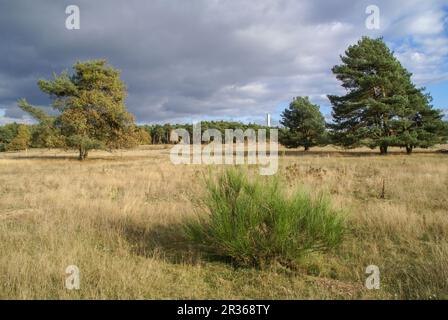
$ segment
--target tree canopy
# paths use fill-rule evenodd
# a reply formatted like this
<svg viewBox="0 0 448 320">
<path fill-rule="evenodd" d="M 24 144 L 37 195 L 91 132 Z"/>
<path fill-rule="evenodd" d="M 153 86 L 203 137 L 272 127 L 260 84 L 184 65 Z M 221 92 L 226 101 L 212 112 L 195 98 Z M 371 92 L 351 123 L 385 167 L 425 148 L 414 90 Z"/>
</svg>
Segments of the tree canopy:
<svg viewBox="0 0 448 320">
<path fill-rule="evenodd" d="M 27 125 L 20 124 L 17 128 L 17 133 L 15 137 L 9 143 L 6 148 L 9 151 L 17 151 L 24 150 L 28 149 L 29 146 L 31 141 L 31 134 L 29 129 Z"/>
<path fill-rule="evenodd" d="M 18 133 L 18 130 L 19 124 L 15 123 L 11 123 L 7 124 L 3 125 L 5 126 L 0 126 L 0 151 L 6 151 L 10 142 L 11 142 Z"/>
<path fill-rule="evenodd" d="M 53 74 L 53 80 L 38 80 L 39 89 L 48 94 L 53 101 L 51 106 L 58 111 L 59 115 L 53 118 L 47 115 L 37 108 L 31 106 L 23 99 L 19 101 L 19 106 L 38 120 L 44 131 L 48 131 L 46 145 L 51 146 L 59 143 L 62 136 L 64 145 L 79 150 L 79 160 L 85 159 L 90 149 L 113 149 L 131 147 L 138 144 L 141 134 L 135 124 L 133 116 L 126 110 L 124 103 L 126 95 L 126 88 L 120 77 L 120 72 L 107 64 L 106 60 L 94 60 L 83 62 L 78 62 L 73 67 L 74 73 L 70 75 L 66 70 L 59 75 Z"/>
<path fill-rule="evenodd" d="M 288 108 L 283 111 L 281 123 L 285 128 L 280 135 L 280 142 L 287 147 L 294 148 L 301 146 L 305 148 L 306 152 L 310 147 L 315 146 L 322 142 L 325 131 L 325 120 L 319 109 L 319 106 L 311 103 L 308 97 L 295 97 Z"/>
<path fill-rule="evenodd" d="M 333 72 L 347 93 L 343 96 L 329 95 L 328 97 L 333 106 L 333 114 L 334 123 L 330 124 L 334 143 L 348 147 L 353 147 L 363 145 L 373 148 L 380 147 L 381 153 L 386 154 L 389 146 L 406 147 L 409 154 L 414 147 L 428 147 L 444 141 L 446 137 L 446 125 L 442 120 L 442 114 L 440 110 L 434 110 L 430 104 L 431 97 L 424 93 L 424 88 L 418 88 L 411 82 L 411 73 L 407 71 L 395 57 L 381 38 L 377 39 L 363 37 L 358 43 L 349 47 L 341 58 L 342 64 L 333 67 Z"/>
</svg>

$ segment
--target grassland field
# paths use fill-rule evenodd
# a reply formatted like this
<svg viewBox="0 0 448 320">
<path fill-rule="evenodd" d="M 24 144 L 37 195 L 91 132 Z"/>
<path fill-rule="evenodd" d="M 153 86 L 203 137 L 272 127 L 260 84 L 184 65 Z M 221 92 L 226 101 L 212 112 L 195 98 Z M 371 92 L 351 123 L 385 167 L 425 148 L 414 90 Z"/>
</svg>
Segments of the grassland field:
<svg viewBox="0 0 448 320">
<path fill-rule="evenodd" d="M 316 148 L 306 153 L 300 150 L 280 150 L 278 175 L 287 191 L 303 185 L 313 192 L 324 191 L 330 195 L 333 206 L 348 211 L 346 236 L 341 246 L 330 252 L 312 254 L 295 270 L 275 265 L 264 269 L 236 267 L 226 261 L 210 258 L 185 239 L 182 230 L 183 221 L 196 213 L 205 191 L 204 180 L 207 175 L 222 171 L 227 166 L 173 165 L 169 158 L 169 146 L 143 146 L 138 149 L 112 152 L 98 151 L 90 153 L 87 161 L 79 162 L 74 152 L 38 149 L 0 154 L 0 299 L 302 299 L 365 299 L 448 298 L 448 154 L 440 152 L 446 145 L 427 150 L 417 150 L 410 156 L 398 149 L 392 149 L 388 156 L 380 156 L 377 151 L 368 149 L 340 150 L 332 147 Z M 64 285 L 66 277 L 65 270 L 68 265 L 79 266 L 81 278 L 80 290 L 67 290 Z M 365 288 L 366 267 L 373 264 L 379 267 L 381 274 L 380 290 L 369 290 Z M 258 172 L 257 166 L 249 166 L 248 171 Z"/>
</svg>

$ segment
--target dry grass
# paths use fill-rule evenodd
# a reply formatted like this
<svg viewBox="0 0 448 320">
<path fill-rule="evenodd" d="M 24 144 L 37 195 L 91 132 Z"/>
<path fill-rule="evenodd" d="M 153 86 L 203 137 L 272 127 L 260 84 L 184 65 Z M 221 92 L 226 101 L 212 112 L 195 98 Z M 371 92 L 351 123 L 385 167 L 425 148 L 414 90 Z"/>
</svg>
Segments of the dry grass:
<svg viewBox="0 0 448 320">
<path fill-rule="evenodd" d="M 448 154 L 424 151 L 410 156 L 397 153 L 384 157 L 368 150 L 341 152 L 331 148 L 325 148 L 306 154 L 299 151 L 281 151 L 279 174 L 285 179 L 285 187 L 292 190 L 296 184 L 304 184 L 316 191 L 325 190 L 330 193 L 336 206 L 350 210 L 349 224 L 350 232 L 338 252 L 311 255 L 299 270 L 292 271 L 279 266 L 266 270 L 235 268 L 223 261 L 210 260 L 184 239 L 179 226 L 193 211 L 204 191 L 201 181 L 204 174 L 223 167 L 171 165 L 168 147 L 150 146 L 137 150 L 112 153 L 95 152 L 83 164 L 75 160 L 75 154 L 61 151 L 31 150 L 26 153 L 0 153 L 0 299 L 30 299 L 115 298 L 123 299 L 222 298 L 264 299 L 407 298 L 448 298 Z M 71 264 L 77 265 L 81 271 L 81 289 L 76 292 L 64 289 L 65 267 Z M 381 289 L 369 291 L 364 288 L 365 268 L 371 264 L 379 265 L 381 273 Z"/>
</svg>

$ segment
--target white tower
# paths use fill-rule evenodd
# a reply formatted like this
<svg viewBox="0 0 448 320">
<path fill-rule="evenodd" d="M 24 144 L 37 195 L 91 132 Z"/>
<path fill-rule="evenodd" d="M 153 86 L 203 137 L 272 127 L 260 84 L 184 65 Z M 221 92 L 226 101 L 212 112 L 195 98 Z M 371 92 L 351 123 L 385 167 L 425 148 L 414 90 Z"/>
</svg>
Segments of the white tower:
<svg viewBox="0 0 448 320">
<path fill-rule="evenodd" d="M 269 127 L 271 126 L 271 117 L 270 113 L 266 113 L 266 126 Z"/>
</svg>

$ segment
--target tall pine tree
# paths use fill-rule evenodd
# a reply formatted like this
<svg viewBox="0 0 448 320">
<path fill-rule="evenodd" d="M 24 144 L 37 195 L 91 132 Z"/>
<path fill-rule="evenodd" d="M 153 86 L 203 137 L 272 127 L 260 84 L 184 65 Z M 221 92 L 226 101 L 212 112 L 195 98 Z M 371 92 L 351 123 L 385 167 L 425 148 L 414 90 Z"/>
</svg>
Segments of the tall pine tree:
<svg viewBox="0 0 448 320">
<path fill-rule="evenodd" d="M 280 143 L 289 148 L 295 148 L 300 146 L 304 147 L 305 151 L 308 151 L 310 147 L 318 145 L 321 141 L 325 133 L 325 120 L 319 109 L 319 106 L 311 103 L 308 97 L 295 97 L 288 108 L 283 111 L 281 123 L 285 128 L 280 135 Z"/>
<path fill-rule="evenodd" d="M 395 146 L 406 147 L 409 154 L 414 147 L 428 147 L 441 142 L 445 134 L 441 111 L 432 108 L 429 95 L 423 93 L 423 89 L 417 89 L 411 80 L 411 75 L 394 56 L 381 38 L 377 39 L 363 37 L 358 43 L 349 47 L 341 58 L 342 64 L 335 66 L 332 70 L 347 92 L 345 96 L 328 95 L 333 107 L 332 115 L 335 122 L 330 125 L 334 142 L 339 145 L 350 147 L 364 145 L 372 148 L 379 147 L 382 154 L 386 154 L 389 146 Z"/>
</svg>

